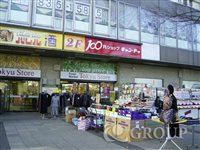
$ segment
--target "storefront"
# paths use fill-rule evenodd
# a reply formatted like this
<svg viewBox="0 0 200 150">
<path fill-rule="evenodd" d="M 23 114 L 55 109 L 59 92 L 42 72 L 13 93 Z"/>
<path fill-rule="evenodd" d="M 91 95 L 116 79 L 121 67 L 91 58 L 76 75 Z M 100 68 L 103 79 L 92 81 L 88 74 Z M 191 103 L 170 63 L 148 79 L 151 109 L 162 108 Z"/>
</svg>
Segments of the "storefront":
<svg viewBox="0 0 200 150">
<path fill-rule="evenodd" d="M 110 94 L 114 89 L 114 84 L 117 80 L 117 67 L 115 64 L 109 63 L 100 63 L 93 61 L 73 60 L 68 60 L 64 62 L 63 69 L 60 74 L 61 83 L 61 87 L 63 91 L 64 90 L 71 92 L 75 92 L 81 94 L 85 93 L 83 92 L 88 92 L 92 98 L 94 101 L 99 93 L 102 101 L 110 98 Z"/>
<path fill-rule="evenodd" d="M 36 111 L 37 105 L 37 100 L 39 92 L 39 86 L 41 74 L 40 67 L 40 58 L 36 57 L 32 57 L 16 55 L 9 55 L 1 54 L 0 57 L 1 57 L 0 64 L 0 79 L 1 99 L 1 112 L 6 111 Z"/>
</svg>

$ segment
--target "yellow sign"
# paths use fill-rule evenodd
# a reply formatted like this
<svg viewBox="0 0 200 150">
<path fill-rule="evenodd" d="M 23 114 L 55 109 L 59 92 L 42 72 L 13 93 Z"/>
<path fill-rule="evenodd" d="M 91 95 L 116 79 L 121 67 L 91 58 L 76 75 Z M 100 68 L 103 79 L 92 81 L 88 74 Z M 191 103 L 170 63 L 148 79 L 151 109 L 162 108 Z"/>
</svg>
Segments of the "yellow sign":
<svg viewBox="0 0 200 150">
<path fill-rule="evenodd" d="M 48 32 L 36 31 L 30 29 L 14 28 L 10 27 L 6 27 L 0 26 L 0 44 L 17 45 L 23 46 L 43 48 L 54 49 L 62 49 L 62 34 Z"/>
<path fill-rule="evenodd" d="M 27 69 L 40 70 L 40 58 L 38 57 L 23 56 L 17 55 L 0 54 L 0 68 L 12 68 L 23 69 Z"/>
<path fill-rule="evenodd" d="M 65 50 L 74 51 L 84 52 L 85 48 L 85 37 L 78 36 L 74 35 L 65 35 L 64 38 L 64 48 Z"/>
</svg>

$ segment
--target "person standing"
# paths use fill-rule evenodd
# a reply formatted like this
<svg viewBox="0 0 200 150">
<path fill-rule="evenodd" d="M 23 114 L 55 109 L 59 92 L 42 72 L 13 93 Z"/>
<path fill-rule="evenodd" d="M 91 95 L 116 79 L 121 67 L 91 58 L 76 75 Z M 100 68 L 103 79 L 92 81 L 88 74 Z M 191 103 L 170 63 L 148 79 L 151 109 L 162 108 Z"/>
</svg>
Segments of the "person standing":
<svg viewBox="0 0 200 150">
<path fill-rule="evenodd" d="M 173 110 L 173 117 L 172 122 L 176 122 L 177 120 L 177 116 L 176 118 L 178 111 L 177 104 L 177 100 L 173 93 L 174 93 L 174 88 L 170 83 L 167 87 L 167 94 L 172 100 L 171 110 L 172 108 Z M 172 123 L 169 125 L 170 129 L 170 133 L 171 137 L 178 136 L 179 136 L 179 124 L 173 123 Z"/>
<path fill-rule="evenodd" d="M 60 104 L 60 97 L 58 93 L 56 93 L 52 96 L 51 100 L 51 104 L 52 112 L 51 110 L 52 116 L 52 117 L 56 118 L 58 115 L 59 104 L 60 106 L 59 102 Z"/>
</svg>

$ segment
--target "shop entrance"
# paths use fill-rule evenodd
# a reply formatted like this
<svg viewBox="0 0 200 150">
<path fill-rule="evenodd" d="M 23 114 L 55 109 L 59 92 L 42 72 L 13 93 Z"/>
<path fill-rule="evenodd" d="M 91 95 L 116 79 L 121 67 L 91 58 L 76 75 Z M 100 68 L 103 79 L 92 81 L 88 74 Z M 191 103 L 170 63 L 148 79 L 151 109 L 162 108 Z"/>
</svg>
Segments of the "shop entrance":
<svg viewBox="0 0 200 150">
<path fill-rule="evenodd" d="M 81 83 L 74 82 L 70 83 L 63 83 L 61 84 L 62 88 L 62 90 L 65 90 L 69 92 L 73 92 L 74 91 L 80 94 L 83 94 L 85 92 L 89 92 L 89 95 L 92 97 L 96 97 L 96 94 L 99 93 L 100 93 L 100 84 L 98 83 Z"/>
<path fill-rule="evenodd" d="M 62 90 L 65 90 L 69 92 L 73 92 L 74 91 L 79 94 L 82 94 L 87 91 L 93 100 L 95 100 L 98 93 L 99 95 L 100 93 L 101 99 L 109 99 L 110 95 L 110 91 L 114 90 L 113 89 L 113 83 L 107 83 L 103 82 L 99 83 L 81 82 L 75 82 L 61 81 L 61 86 Z"/>
<path fill-rule="evenodd" d="M 0 83 L 1 95 L 1 104 L 0 106 L 1 112 L 6 111 L 36 111 L 37 105 L 37 100 L 39 92 L 39 81 L 15 80 L 1 80 Z"/>
</svg>

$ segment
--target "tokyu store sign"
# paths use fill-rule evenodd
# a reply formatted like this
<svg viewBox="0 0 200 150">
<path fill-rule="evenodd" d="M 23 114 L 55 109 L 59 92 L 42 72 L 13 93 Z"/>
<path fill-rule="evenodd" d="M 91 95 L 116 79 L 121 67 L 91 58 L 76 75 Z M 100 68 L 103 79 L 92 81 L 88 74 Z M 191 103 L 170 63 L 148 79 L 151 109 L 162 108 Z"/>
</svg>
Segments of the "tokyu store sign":
<svg viewBox="0 0 200 150">
<path fill-rule="evenodd" d="M 116 73 L 117 71 L 117 67 L 115 64 L 109 63 L 101 63 L 92 61 L 78 60 L 68 60 L 64 62 L 63 67 L 63 71 L 61 71 L 60 78 L 63 79 L 80 80 L 84 80 L 101 81 L 117 81 L 117 77 Z"/>
<path fill-rule="evenodd" d="M 114 74 L 105 74 L 89 73 L 73 72 L 67 72 L 61 71 L 61 79 L 69 79 L 84 80 L 100 81 L 117 81 L 117 76 Z"/>
<path fill-rule="evenodd" d="M 17 77 L 32 78 L 40 78 L 41 76 L 41 71 L 39 70 L 21 69 L 5 68 L 0 68 L 0 76 L 3 77 Z"/>
</svg>

